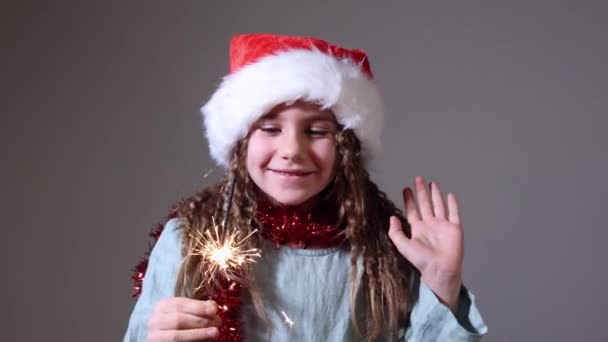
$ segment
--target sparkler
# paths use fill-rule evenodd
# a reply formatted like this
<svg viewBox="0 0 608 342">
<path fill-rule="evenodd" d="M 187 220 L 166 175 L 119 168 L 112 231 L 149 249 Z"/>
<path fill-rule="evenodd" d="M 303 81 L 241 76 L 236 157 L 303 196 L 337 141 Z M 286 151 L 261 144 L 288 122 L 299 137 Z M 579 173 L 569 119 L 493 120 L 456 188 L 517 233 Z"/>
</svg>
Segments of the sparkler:
<svg viewBox="0 0 608 342">
<path fill-rule="evenodd" d="M 255 262 L 255 258 L 261 257 L 261 252 L 258 248 L 245 249 L 244 244 L 253 234 L 257 232 L 257 229 L 242 238 L 239 230 L 234 228 L 227 232 L 226 227 L 232 202 L 235 184 L 235 176 L 231 180 L 230 190 L 221 231 L 213 218 L 213 234 L 210 229 L 203 232 L 197 231 L 193 237 L 194 243 L 187 256 L 201 256 L 208 266 L 203 269 L 203 278 L 201 284 L 195 289 L 197 290 L 209 285 L 212 281 L 217 280 L 217 275 L 222 274 L 226 279 L 234 284 L 241 281 L 240 270 L 245 263 Z"/>
<path fill-rule="evenodd" d="M 223 238 L 219 235 L 218 226 L 213 222 L 213 234 L 209 229 L 203 233 L 198 232 L 194 238 L 195 242 L 191 252 L 189 254 L 190 256 L 195 255 L 201 256 L 205 261 L 209 262 L 209 266 L 205 270 L 202 281 L 197 290 L 209 284 L 215 279 L 217 274 L 220 273 L 229 281 L 240 281 L 239 271 L 244 263 L 254 262 L 256 257 L 260 257 L 260 250 L 255 248 L 249 249 L 245 249 L 243 245 L 247 239 L 257 232 L 257 229 L 242 238 L 240 232 L 236 231 L 230 233 Z"/>
</svg>

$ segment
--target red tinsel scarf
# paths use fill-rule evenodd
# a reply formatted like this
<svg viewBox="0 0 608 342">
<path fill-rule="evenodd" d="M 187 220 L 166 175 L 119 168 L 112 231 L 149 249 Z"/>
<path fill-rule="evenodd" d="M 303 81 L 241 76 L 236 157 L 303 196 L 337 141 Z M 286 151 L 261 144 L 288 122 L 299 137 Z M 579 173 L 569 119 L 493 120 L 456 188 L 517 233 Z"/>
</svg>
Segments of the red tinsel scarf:
<svg viewBox="0 0 608 342">
<path fill-rule="evenodd" d="M 260 195 L 258 199 L 257 219 L 262 225 L 261 233 L 264 238 L 273 242 L 277 248 L 284 244 L 301 248 L 328 248 L 341 244 L 345 238 L 341 230 L 336 228 L 337 218 L 337 211 L 334 205 L 328 201 L 318 201 L 316 205 L 285 206 L 279 205 Z M 220 329 L 219 341 L 239 342 L 243 340 L 240 331 L 240 308 L 241 302 L 240 295 L 241 285 L 224 279 L 218 279 L 224 286 L 211 297 L 219 306 L 219 315 L 223 323 Z M 153 247 L 163 230 L 165 224 L 157 224 L 149 234 L 154 240 L 144 258 L 136 265 L 132 279 L 134 283 L 133 288 L 134 292 L 133 297 L 139 297 L 142 289 L 142 284 L 147 268 L 149 255 Z M 167 221 L 177 216 L 177 212 L 174 208 L 167 217 Z"/>
</svg>

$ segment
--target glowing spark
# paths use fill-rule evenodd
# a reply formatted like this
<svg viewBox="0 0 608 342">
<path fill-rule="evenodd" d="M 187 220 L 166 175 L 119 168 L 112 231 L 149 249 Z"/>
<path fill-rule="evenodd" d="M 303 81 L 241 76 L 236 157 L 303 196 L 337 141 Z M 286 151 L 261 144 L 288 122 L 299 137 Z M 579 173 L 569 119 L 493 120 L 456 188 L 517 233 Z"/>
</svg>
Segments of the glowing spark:
<svg viewBox="0 0 608 342">
<path fill-rule="evenodd" d="M 203 176 L 203 178 L 207 178 L 213 171 L 213 169 L 209 169 Z"/>
<path fill-rule="evenodd" d="M 238 231 L 231 232 L 224 236 L 220 236 L 217 226 L 213 220 L 213 234 L 210 229 L 202 233 L 197 231 L 195 237 L 193 235 L 194 245 L 189 251 L 188 256 L 200 256 L 208 263 L 203 272 L 203 279 L 197 290 L 209 284 L 217 278 L 217 273 L 221 274 L 230 281 L 241 281 L 239 272 L 244 263 L 255 262 L 255 258 L 260 257 L 260 250 L 255 248 L 251 249 L 243 249 L 244 242 L 258 231 L 255 230 L 243 238 L 240 238 L 241 233 Z"/>
<path fill-rule="evenodd" d="M 283 316 L 285 323 L 290 327 L 288 328 L 293 328 L 293 326 L 295 323 L 288 317 L 284 311 L 281 311 L 281 313 Z"/>
</svg>

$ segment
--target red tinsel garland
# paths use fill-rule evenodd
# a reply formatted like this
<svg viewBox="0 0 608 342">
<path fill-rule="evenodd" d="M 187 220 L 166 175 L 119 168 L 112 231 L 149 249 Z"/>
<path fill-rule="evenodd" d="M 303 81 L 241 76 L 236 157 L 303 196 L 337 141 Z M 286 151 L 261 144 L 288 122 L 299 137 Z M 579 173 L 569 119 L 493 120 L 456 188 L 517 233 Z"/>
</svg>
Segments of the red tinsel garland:
<svg viewBox="0 0 608 342">
<path fill-rule="evenodd" d="M 263 197 L 258 197 L 258 206 L 257 219 L 262 225 L 262 236 L 267 239 L 273 242 L 277 248 L 281 245 L 287 244 L 296 246 L 299 248 L 326 248 L 338 245 L 344 241 L 344 236 L 340 230 L 336 229 L 337 215 L 337 211 L 334 206 L 326 202 L 321 203 L 313 207 L 307 206 L 284 206 L 271 202 Z"/>
<path fill-rule="evenodd" d="M 216 340 L 223 342 L 241 342 L 243 339 L 240 333 L 241 329 L 240 315 L 241 299 L 240 297 L 241 285 L 235 282 L 230 282 L 225 279 L 220 280 L 222 290 L 217 292 L 210 298 L 216 302 L 219 308 L 218 315 L 223 323 L 219 328 L 219 338 Z"/>
</svg>

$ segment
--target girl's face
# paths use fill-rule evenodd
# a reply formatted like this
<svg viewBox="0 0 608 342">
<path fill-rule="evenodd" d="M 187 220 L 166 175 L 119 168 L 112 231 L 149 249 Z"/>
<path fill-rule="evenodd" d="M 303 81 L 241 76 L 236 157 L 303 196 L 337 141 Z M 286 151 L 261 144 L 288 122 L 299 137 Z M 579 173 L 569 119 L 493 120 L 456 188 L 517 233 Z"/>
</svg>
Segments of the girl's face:
<svg viewBox="0 0 608 342">
<path fill-rule="evenodd" d="M 318 106 L 311 104 L 297 102 L 291 105 L 280 105 L 270 113 L 261 118 L 253 125 L 247 146 L 246 165 L 249 175 L 257 186 L 266 194 L 284 205 L 299 205 L 321 192 L 333 179 L 335 175 L 335 164 L 336 146 L 335 135 L 337 127 L 333 114 L 328 110 L 320 111 Z"/>
</svg>

